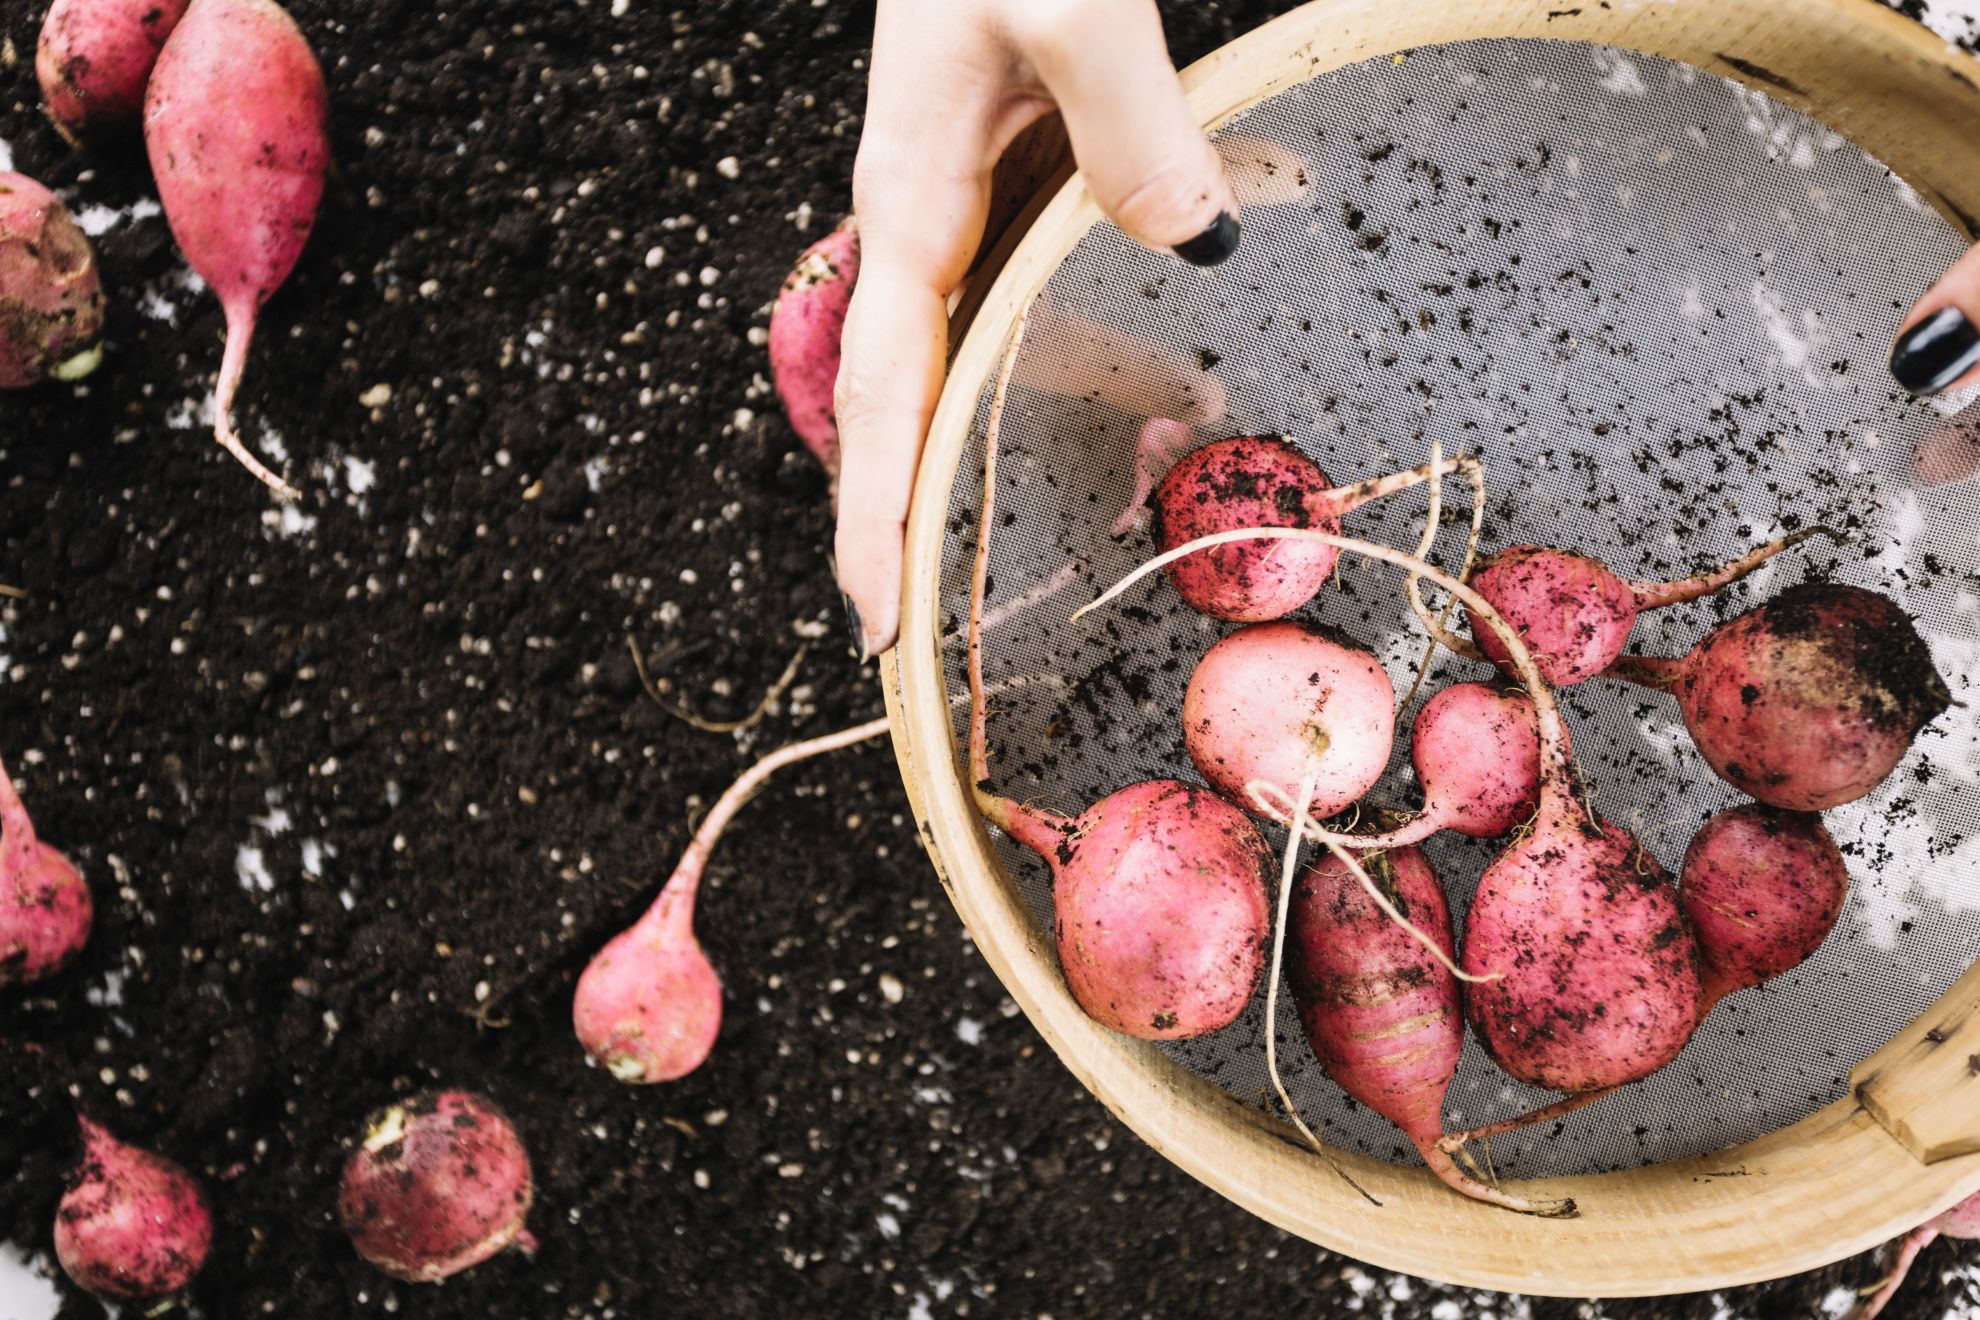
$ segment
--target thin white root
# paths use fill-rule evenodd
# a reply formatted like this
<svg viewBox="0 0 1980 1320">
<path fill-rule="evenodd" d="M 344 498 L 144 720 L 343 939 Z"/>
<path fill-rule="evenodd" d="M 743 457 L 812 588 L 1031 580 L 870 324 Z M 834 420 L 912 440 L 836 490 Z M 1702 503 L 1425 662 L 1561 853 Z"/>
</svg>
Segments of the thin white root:
<svg viewBox="0 0 1980 1320">
<path fill-rule="evenodd" d="M 780 676 L 771 686 L 757 705 L 747 716 L 735 721 L 711 721 L 667 701 L 654 681 L 649 678 L 637 641 L 628 635 L 628 644 L 638 678 L 645 692 L 664 712 L 696 729 L 713 734 L 732 734 L 753 728 L 765 718 L 774 704 L 791 686 L 807 653 L 808 646 L 800 645 Z"/>
<path fill-rule="evenodd" d="M 1474 641 L 1448 632 L 1446 624 L 1457 603 L 1453 596 L 1433 618 L 1422 598 L 1420 574 L 1412 572 L 1407 580 L 1407 590 L 1412 609 L 1433 639 L 1409 696 L 1413 698 L 1426 673 L 1430 656 L 1437 644 L 1474 661 L 1486 662 L 1486 658 Z M 1482 461 L 1467 455 L 1458 466 L 1473 486 L 1473 514 L 1464 556 L 1456 578 L 1461 582 L 1468 581 L 1481 537 L 1487 492 Z M 1440 487 L 1432 485 L 1431 504 L 1424 535 L 1415 557 L 1424 560 L 1433 541 L 1441 513 Z M 1441 450 L 1440 442 L 1433 441 L 1433 462 Z"/>
<path fill-rule="evenodd" d="M 272 471 L 248 449 L 235 431 L 225 413 L 228 403 L 222 403 L 220 417 L 215 430 L 215 438 L 226 451 L 284 502 L 294 502 L 300 499 L 300 492 Z"/>
</svg>

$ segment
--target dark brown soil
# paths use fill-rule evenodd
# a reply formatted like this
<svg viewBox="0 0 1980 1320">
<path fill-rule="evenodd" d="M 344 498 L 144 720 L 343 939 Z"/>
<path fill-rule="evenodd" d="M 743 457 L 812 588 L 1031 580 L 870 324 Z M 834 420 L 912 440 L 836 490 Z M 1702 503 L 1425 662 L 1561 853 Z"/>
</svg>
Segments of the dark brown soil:
<svg viewBox="0 0 1980 1320">
<path fill-rule="evenodd" d="M 868 7 L 850 0 L 712 0 L 692 7 L 606 0 L 294 0 L 331 81 L 338 176 L 303 265 L 268 309 L 241 401 L 250 441 L 277 434 L 307 499 L 289 527 L 185 412 L 206 394 L 219 356 L 219 309 L 173 281 L 180 264 L 159 218 L 121 219 L 97 240 L 113 307 L 109 361 L 88 384 L 0 398 L 0 579 L 27 592 L 0 612 L 0 742 L 47 837 L 70 851 L 96 890 L 99 924 L 79 965 L 33 991 L 0 996 L 0 1235 L 43 1253 L 75 1144 L 72 1103 L 211 1179 L 219 1233 L 197 1300 L 209 1317 L 794 1315 L 1527 1314 L 1518 1303 L 1369 1273 L 1269 1228 L 1194 1183 L 1107 1116 L 1044 1048 L 973 951 L 917 849 L 890 752 L 876 744 L 797 771 L 752 807 L 710 872 L 701 933 L 729 988 L 728 1021 L 711 1063 L 677 1085 L 633 1091 L 586 1066 L 569 1030 L 570 985 L 587 955 L 642 907 L 683 844 L 691 817 L 762 749 L 878 714 L 878 684 L 850 658 L 829 567 L 825 484 L 764 391 L 766 308 L 790 259 L 844 209 L 862 102 Z M 439 1288 L 391 1284 L 355 1259 L 332 1219 L 334 1177 L 367 1109 L 436 1083 L 484 1090 L 517 1119 L 537 1162 L 539 1255 L 507 1254 Z M 40 3 L 12 0 L 0 10 L 0 126 L 19 167 L 89 203 L 126 208 L 150 189 L 137 151 L 78 161 L 37 116 L 30 62 Z M 1802 1317 L 1876 1268 L 1869 1259 L 1728 1298 L 1533 1306 L 1533 1317 Z M 628 637 L 681 699 L 715 716 L 739 714 L 814 632 L 800 688 L 749 738 L 712 737 L 669 719 L 639 692 Z M 1217 0 L 1165 7 L 1179 58 L 1195 57 L 1283 6 Z M 1893 1317 L 1943 1316 L 1972 1285 L 1939 1280 L 1955 1251 L 1935 1246 Z M 63 1316 L 100 1314 L 74 1293 Z"/>
</svg>

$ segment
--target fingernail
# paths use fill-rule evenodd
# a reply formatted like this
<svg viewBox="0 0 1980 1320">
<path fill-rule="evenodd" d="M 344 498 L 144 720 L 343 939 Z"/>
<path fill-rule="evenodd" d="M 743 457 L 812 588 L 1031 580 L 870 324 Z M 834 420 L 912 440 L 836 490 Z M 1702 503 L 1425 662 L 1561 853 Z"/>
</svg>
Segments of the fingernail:
<svg viewBox="0 0 1980 1320">
<path fill-rule="evenodd" d="M 860 664 L 864 666 L 870 658 L 866 636 L 858 610 L 851 597 L 842 593 L 842 601 L 852 638 L 854 649 L 858 655 Z"/>
<path fill-rule="evenodd" d="M 1200 267 L 1214 266 L 1228 259 L 1236 250 L 1240 242 L 1241 228 L 1238 221 L 1227 211 L 1220 211 L 1214 221 L 1199 235 L 1174 247 L 1174 251 L 1185 260 Z"/>
<path fill-rule="evenodd" d="M 1947 306 L 1908 330 L 1895 344 L 1890 359 L 1890 372 L 1899 384 L 1914 395 L 1932 394 L 1944 389 L 1980 363 L 1980 334 L 1959 308 Z"/>
</svg>

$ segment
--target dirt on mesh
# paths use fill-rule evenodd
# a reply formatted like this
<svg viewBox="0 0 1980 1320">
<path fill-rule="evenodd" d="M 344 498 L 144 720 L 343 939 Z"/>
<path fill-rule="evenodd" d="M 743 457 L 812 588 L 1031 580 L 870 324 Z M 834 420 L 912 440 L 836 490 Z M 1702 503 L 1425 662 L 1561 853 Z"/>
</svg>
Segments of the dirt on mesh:
<svg viewBox="0 0 1980 1320">
<path fill-rule="evenodd" d="M 208 1178 L 218 1237 L 195 1297 L 204 1315 L 500 1317 L 695 1315 L 1130 1315 L 1202 1310 L 1423 1317 L 1591 1315 L 1577 1303 L 1514 1300 L 1385 1276 L 1286 1236 L 1204 1190 L 1112 1120 L 1050 1055 L 974 953 L 919 851 L 889 750 L 876 743 L 791 772 L 747 812 L 708 874 L 700 933 L 729 990 L 724 1032 L 710 1064 L 679 1084 L 635 1091 L 586 1066 L 568 1028 L 571 985 L 586 957 L 648 901 L 703 807 L 760 751 L 878 714 L 878 683 L 850 658 L 831 572 L 825 484 L 766 391 L 766 307 L 793 256 L 841 216 L 860 122 L 871 15 L 855 0 L 726 0 L 675 9 L 638 0 L 293 1 L 331 83 L 336 174 L 308 254 L 265 314 L 239 405 L 245 436 L 306 490 L 284 513 L 210 441 L 200 412 L 220 356 L 219 308 L 186 282 L 135 144 L 78 159 L 39 117 L 30 59 L 42 5 L 23 0 L 0 11 L 0 133 L 18 167 L 71 195 L 93 229 L 111 301 L 109 357 L 87 384 L 0 396 L 0 580 L 27 593 L 0 603 L 0 744 L 44 833 L 80 864 L 98 899 L 97 933 L 76 967 L 37 988 L 0 993 L 0 1234 L 49 1260 L 54 1208 L 77 1150 L 73 1105 Z M 537 1166 L 536 1257 L 508 1253 L 437 1288 L 391 1283 L 356 1260 L 332 1217 L 336 1172 L 370 1108 L 436 1083 L 484 1090 L 518 1121 Z M 1805 1317 L 1879 1271 L 1869 1258 L 1728 1296 L 1604 1303 L 1618 1320 Z M 672 721 L 641 694 L 627 638 L 676 700 L 714 718 L 744 714 L 801 643 L 812 647 L 798 685 L 758 730 L 729 739 Z M 1218 0 L 1163 7 L 1178 58 L 1193 59 L 1286 6 Z M 1931 1248 L 1892 1317 L 1944 1316 L 1971 1285 L 1941 1276 L 1972 1249 Z M 103 1313 L 63 1282 L 64 1318 Z"/>
</svg>

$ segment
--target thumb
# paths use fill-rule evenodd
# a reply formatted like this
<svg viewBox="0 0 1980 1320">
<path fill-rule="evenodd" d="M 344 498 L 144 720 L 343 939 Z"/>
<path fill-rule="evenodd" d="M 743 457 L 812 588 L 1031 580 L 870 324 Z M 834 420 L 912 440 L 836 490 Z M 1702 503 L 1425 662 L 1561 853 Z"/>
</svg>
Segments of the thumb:
<svg viewBox="0 0 1980 1320">
<path fill-rule="evenodd" d="M 1238 205 L 1219 159 L 1190 110 L 1169 57 L 1155 6 L 1147 0 L 1051 0 L 1028 7 L 1009 35 L 1062 111 L 1075 156 L 1096 203 L 1131 237 L 1149 247 L 1171 247 L 1195 265 L 1214 265 L 1231 256 L 1239 242 Z"/>
<path fill-rule="evenodd" d="M 1913 307 L 1901 326 L 1890 357 L 1890 372 L 1899 384 L 1914 395 L 1935 394 L 1975 377 L 1975 368 L 1980 366 L 1980 245 L 1961 258 Z"/>
</svg>

